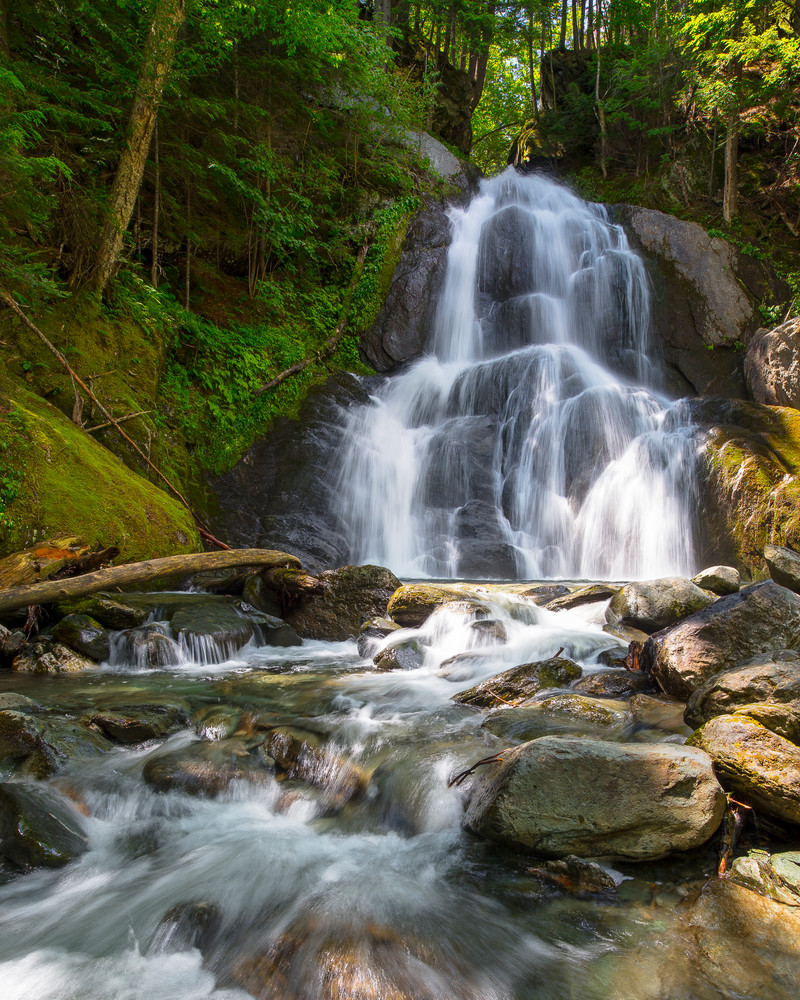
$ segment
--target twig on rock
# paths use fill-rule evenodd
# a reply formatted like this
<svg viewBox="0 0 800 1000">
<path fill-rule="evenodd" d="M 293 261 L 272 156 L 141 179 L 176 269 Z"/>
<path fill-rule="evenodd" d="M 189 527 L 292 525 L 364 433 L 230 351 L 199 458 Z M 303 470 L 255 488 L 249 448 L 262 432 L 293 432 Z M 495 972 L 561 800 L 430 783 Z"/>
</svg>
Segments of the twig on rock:
<svg viewBox="0 0 800 1000">
<path fill-rule="evenodd" d="M 503 761 L 503 754 L 512 748 L 507 748 L 497 754 L 482 759 L 473 764 L 471 767 L 453 776 L 448 783 L 448 788 L 461 785 L 465 779 L 475 772 L 478 767 L 493 763 L 498 763 Z"/>
</svg>

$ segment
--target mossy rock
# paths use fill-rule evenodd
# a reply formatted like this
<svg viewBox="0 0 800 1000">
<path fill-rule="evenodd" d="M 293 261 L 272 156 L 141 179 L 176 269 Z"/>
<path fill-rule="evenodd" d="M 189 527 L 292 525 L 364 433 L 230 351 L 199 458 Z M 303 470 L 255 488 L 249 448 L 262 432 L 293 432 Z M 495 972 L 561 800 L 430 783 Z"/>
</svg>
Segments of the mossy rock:
<svg viewBox="0 0 800 1000">
<path fill-rule="evenodd" d="M 740 401 L 710 401 L 695 405 L 694 420 L 709 425 L 700 476 L 702 512 L 708 537 L 704 541 L 710 556 L 716 558 L 721 555 L 750 576 L 761 579 L 768 574 L 763 555 L 765 545 L 771 544 L 800 549 L 800 411 L 785 407 L 772 407 Z"/>
<path fill-rule="evenodd" d="M 110 652 L 110 639 L 108 633 L 99 622 L 85 614 L 72 614 L 64 617 L 52 627 L 51 632 L 55 638 L 77 652 L 97 661 L 103 661 L 108 659 Z"/>
<path fill-rule="evenodd" d="M 88 849 L 88 839 L 84 830 L 80 814 L 63 798 L 47 786 L 15 782 L 0 784 L 0 856 L 23 869 L 34 867 L 60 867 Z"/>
<path fill-rule="evenodd" d="M 72 720 L 57 716 L 28 714 L 24 711 L 10 709 L 0 712 L 0 770 L 5 776 L 18 775 L 40 779 L 49 777 L 74 757 L 100 756 L 112 747 L 109 741 L 86 726 Z"/>
<path fill-rule="evenodd" d="M 540 690 L 564 687 L 581 676 L 581 667 L 566 657 L 552 657 L 547 660 L 516 666 L 454 696 L 453 700 L 463 704 L 484 708 L 495 707 L 501 704 L 517 704 L 530 698 Z"/>
<path fill-rule="evenodd" d="M 123 562 L 201 550 L 200 540 L 191 515 L 180 503 L 123 464 L 118 458 L 43 399 L 28 391 L 20 382 L 0 373 L 0 436 L 10 439 L 3 454 L 17 478 L 12 499 L 7 499 L 0 529 L 0 555 L 31 547 L 36 540 L 68 532 L 85 537 L 92 547 L 119 546 Z"/>
<path fill-rule="evenodd" d="M 479 595 L 471 593 L 464 589 L 446 587 L 429 584 L 416 583 L 400 586 L 390 598 L 387 609 L 390 618 L 404 627 L 418 627 L 439 607 L 455 602 L 461 602 L 470 597 L 478 599 Z"/>
<path fill-rule="evenodd" d="M 144 624 L 149 616 L 149 610 L 144 607 L 131 605 L 114 595 L 99 593 L 86 597 L 57 603 L 54 607 L 56 614 L 63 616 L 72 615 L 86 615 L 98 622 L 106 628 L 118 630 L 133 628 Z"/>
</svg>

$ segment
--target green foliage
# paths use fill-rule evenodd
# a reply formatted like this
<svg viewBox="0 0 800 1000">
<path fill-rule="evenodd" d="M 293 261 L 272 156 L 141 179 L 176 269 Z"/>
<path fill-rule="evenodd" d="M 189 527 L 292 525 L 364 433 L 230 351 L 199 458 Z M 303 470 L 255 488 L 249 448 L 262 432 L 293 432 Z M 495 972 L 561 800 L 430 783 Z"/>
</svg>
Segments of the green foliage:
<svg viewBox="0 0 800 1000">
<path fill-rule="evenodd" d="M 24 456 L 28 443 L 20 413 L 13 405 L 8 405 L 0 414 L 0 528 L 9 528 L 14 524 L 7 511 L 17 498 L 22 484 Z"/>
</svg>

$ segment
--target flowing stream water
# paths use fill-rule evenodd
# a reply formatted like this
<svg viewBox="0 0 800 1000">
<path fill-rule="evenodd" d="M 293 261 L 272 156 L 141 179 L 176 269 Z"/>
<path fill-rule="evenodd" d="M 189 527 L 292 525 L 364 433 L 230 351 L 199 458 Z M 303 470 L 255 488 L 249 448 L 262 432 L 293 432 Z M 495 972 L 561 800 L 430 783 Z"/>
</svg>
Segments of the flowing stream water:
<svg viewBox="0 0 800 1000">
<path fill-rule="evenodd" d="M 0 885 L 0 981 L 4 1000 L 163 1000 L 246 997 L 307 1000 L 452 1000 L 551 1000 L 623 997 L 630 970 L 677 939 L 672 911 L 693 884 L 713 871 L 714 857 L 703 852 L 677 865 L 616 865 L 614 891 L 576 894 L 535 873 L 535 862 L 474 838 L 461 829 L 464 789 L 447 787 L 450 776 L 509 743 L 482 726 L 487 714 L 452 702 L 452 694 L 513 664 L 547 657 L 560 647 L 591 674 L 609 650 L 624 648 L 601 628 L 603 604 L 555 614 L 523 597 L 486 592 L 482 611 L 442 608 L 420 629 L 401 634 L 417 640 L 424 654 L 416 669 L 376 674 L 352 643 L 307 642 L 290 650 L 250 644 L 222 663 L 190 661 L 161 672 L 118 661 L 88 673 L 47 678 L 6 673 L 0 688 L 28 695 L 55 713 L 81 719 L 114 706 L 135 714 L 138 706 L 179 705 L 193 720 L 166 740 L 110 749 L 103 757 L 76 759 L 50 781 L 83 810 L 90 850 L 61 869 L 36 871 Z M 147 780 L 148 764 L 188 757 L 202 762 L 210 747 L 223 762 L 246 762 L 251 770 L 200 797 Z M 265 731 L 286 725 L 323 741 L 326 764 L 309 780 L 284 780 L 261 761 Z M 567 731 L 617 740 L 660 741 L 684 732 L 679 717 L 645 726 L 625 716 L 602 729 L 568 720 L 544 722 L 542 731 Z M 365 778 L 360 793 L 350 798 L 339 793 L 354 769 Z M 477 618 L 501 623 L 506 642 L 473 627 Z M 719 996 L 676 989 L 672 1000 Z"/>
<path fill-rule="evenodd" d="M 655 348 L 649 337 L 650 298 L 645 268 L 603 206 L 588 204 L 543 175 L 524 176 L 512 169 L 484 182 L 466 209 L 452 209 L 453 235 L 446 280 L 428 353 L 404 372 L 386 381 L 369 405 L 350 412 L 337 490 L 339 515 L 351 545 L 351 562 L 387 565 L 401 576 L 454 578 L 642 578 L 694 572 L 693 528 L 695 443 L 682 406 L 669 400 L 660 386 Z"/>
</svg>

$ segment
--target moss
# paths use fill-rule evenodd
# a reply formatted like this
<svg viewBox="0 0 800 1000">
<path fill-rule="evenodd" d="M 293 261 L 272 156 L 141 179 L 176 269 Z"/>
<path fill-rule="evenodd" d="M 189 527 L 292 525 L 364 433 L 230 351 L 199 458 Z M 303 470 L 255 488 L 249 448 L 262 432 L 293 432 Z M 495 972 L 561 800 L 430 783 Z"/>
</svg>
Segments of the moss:
<svg viewBox="0 0 800 1000">
<path fill-rule="evenodd" d="M 0 525 L 0 555 L 31 546 L 37 539 L 67 532 L 85 537 L 94 546 L 119 545 L 122 560 L 131 561 L 201 549 L 200 540 L 190 514 L 175 500 L 124 465 L 122 461 L 65 417 L 59 410 L 25 388 L 17 379 L 0 371 L 0 411 L 14 411 L 20 430 L 16 447 L 22 465 L 18 495 L 7 505 L 4 524 Z"/>
</svg>

